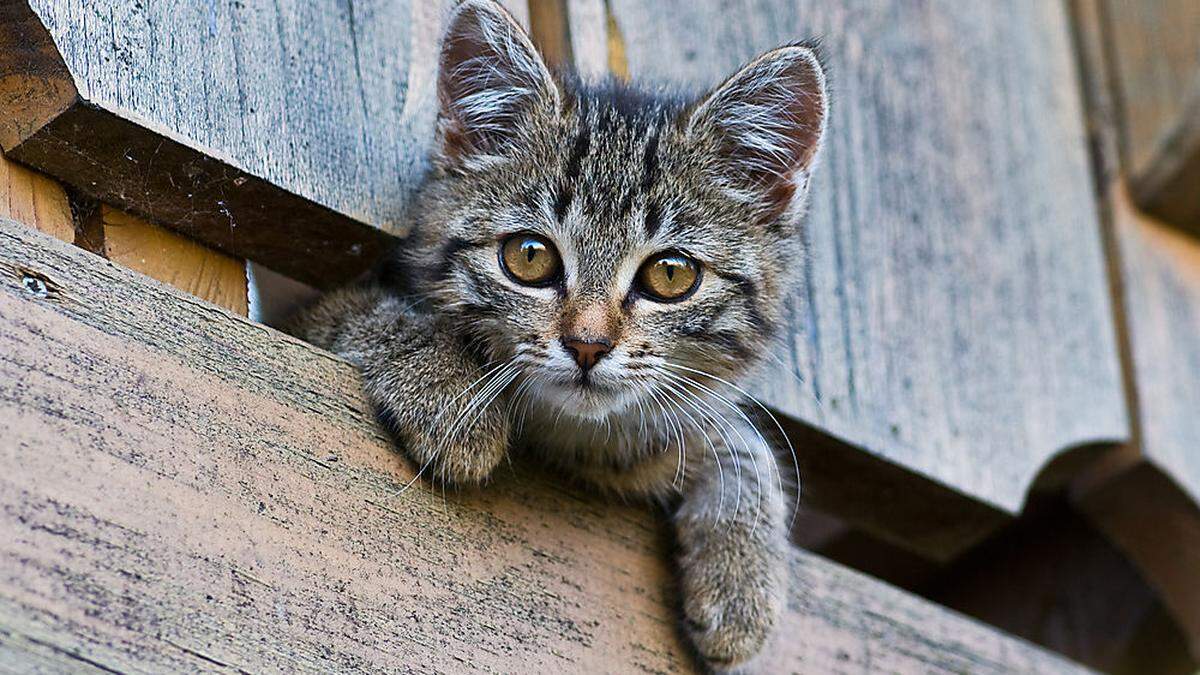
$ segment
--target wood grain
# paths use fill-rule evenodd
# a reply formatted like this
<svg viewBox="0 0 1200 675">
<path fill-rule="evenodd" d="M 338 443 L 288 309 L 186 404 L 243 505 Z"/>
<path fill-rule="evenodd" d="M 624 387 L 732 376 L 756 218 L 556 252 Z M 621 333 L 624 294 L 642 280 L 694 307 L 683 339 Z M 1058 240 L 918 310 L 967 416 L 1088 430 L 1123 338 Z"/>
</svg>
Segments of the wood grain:
<svg viewBox="0 0 1200 675">
<path fill-rule="evenodd" d="M 11 162 L 0 155 L 0 215 L 26 224 L 63 241 L 72 242 L 75 237 L 75 228 L 67 195 L 60 185 L 47 177 Z"/>
<path fill-rule="evenodd" d="M 1186 635 L 1193 660 L 1200 661 L 1200 598 L 1197 571 L 1200 567 L 1200 456 L 1200 421 L 1195 414 L 1200 401 L 1200 244 L 1137 211 L 1129 195 L 1118 151 L 1123 127 L 1103 19 L 1104 0 L 1074 0 L 1072 4 L 1097 186 L 1104 220 L 1127 398 L 1132 415 L 1132 439 L 1078 476 L 1071 490 L 1078 507 L 1133 561 Z"/>
<path fill-rule="evenodd" d="M 247 275 L 245 261 L 211 249 L 180 234 L 103 204 L 100 215 L 104 232 L 103 236 L 105 255 L 111 260 L 244 316 L 248 313 Z"/>
<path fill-rule="evenodd" d="M 1188 228 L 1194 234 L 1200 235 L 1200 4 L 1192 0 L 1157 0 L 1148 3 L 1131 0 L 1106 0 L 1103 6 L 1105 37 L 1120 115 L 1120 139 L 1125 167 L 1130 179 L 1130 190 L 1138 204 L 1168 222 Z"/>
<path fill-rule="evenodd" d="M 1037 473 L 1065 449 L 1126 439 L 1128 433 L 1100 233 L 1092 191 L 1067 16 L 1059 3 L 1028 0 L 1006 3 L 832 1 L 726 0 L 642 2 L 611 0 L 632 75 L 707 87 L 762 50 L 799 39 L 822 35 L 832 77 L 833 107 L 828 144 L 813 192 L 807 289 L 791 303 L 792 330 L 779 352 L 781 368 L 759 388 L 777 408 L 870 453 L 1010 514 L 1018 512 Z M 606 41 L 601 2 L 571 0 L 573 53 L 597 55 Z"/>
<path fill-rule="evenodd" d="M 0 480 L 0 662 L 28 668 L 192 671 L 212 669 L 335 671 L 370 670 L 521 672 L 608 671 L 684 672 L 692 667 L 676 638 L 662 532 L 644 510 L 599 501 L 520 465 L 481 493 L 443 494 L 418 484 L 404 491 L 411 476 L 368 413 L 354 369 L 334 357 L 4 219 L 0 224 L 0 392 L 0 457 L 7 468 Z M 793 554 L 794 591 L 771 672 L 1078 672 L 1070 662 L 799 550 Z M 49 339 L 73 349 L 47 349 Z"/>
<path fill-rule="evenodd" d="M 326 287 L 352 278 L 377 258 L 395 235 L 401 234 L 406 198 L 423 174 L 436 111 L 435 63 L 443 16 L 452 1 L 380 0 L 297 2 L 227 2 L 129 3 L 118 0 L 31 0 L 5 3 L 0 29 L 0 56 L 0 144 L 11 157 L 41 169 L 103 201 L 176 229 L 236 256 L 254 259 L 302 281 Z M 525 2 L 508 1 L 520 21 L 529 21 Z"/>
</svg>

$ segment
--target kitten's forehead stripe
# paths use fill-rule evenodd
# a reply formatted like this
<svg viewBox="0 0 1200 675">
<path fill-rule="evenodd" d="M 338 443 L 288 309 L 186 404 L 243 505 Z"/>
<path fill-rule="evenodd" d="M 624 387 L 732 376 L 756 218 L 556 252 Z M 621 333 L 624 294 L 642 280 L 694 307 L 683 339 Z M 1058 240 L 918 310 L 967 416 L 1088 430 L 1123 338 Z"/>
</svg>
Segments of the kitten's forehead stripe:
<svg viewBox="0 0 1200 675">
<path fill-rule="evenodd" d="M 582 162 L 587 155 L 591 145 L 591 135 L 588 127 L 583 126 L 577 135 L 573 144 L 569 157 L 565 174 L 566 180 L 573 181 L 579 177 Z"/>
<path fill-rule="evenodd" d="M 658 147 L 661 132 L 658 130 L 652 130 L 646 144 L 645 150 L 643 154 L 643 176 L 641 184 L 641 193 L 648 194 L 653 186 L 657 177 L 658 167 Z"/>
<path fill-rule="evenodd" d="M 657 235 L 662 223 L 662 214 L 661 209 L 656 202 L 650 202 L 646 208 L 644 224 L 647 239 L 652 239 Z"/>
</svg>

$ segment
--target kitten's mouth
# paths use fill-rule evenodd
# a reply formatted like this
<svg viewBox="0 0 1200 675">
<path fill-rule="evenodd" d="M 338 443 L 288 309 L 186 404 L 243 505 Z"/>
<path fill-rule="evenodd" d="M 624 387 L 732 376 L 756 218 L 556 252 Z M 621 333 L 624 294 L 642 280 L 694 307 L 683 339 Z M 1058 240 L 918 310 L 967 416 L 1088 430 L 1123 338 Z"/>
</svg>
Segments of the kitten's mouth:
<svg viewBox="0 0 1200 675">
<path fill-rule="evenodd" d="M 567 413 L 582 417 L 595 417 L 607 414 L 620 405 L 622 388 L 616 383 L 597 382 L 596 378 L 580 374 L 569 379 L 565 378 L 550 382 L 543 389 L 543 395 L 547 401 L 551 401 Z"/>
</svg>

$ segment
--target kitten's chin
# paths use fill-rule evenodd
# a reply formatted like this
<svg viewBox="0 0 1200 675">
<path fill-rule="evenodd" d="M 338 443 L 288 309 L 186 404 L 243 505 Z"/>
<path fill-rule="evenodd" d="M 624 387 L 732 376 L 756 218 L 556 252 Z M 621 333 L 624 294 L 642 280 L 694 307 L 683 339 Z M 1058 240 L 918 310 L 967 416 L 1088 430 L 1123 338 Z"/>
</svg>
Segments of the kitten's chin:
<svg viewBox="0 0 1200 675">
<path fill-rule="evenodd" d="M 537 397 L 566 416 L 593 421 L 600 421 L 612 415 L 622 413 L 635 405 L 635 399 L 628 387 L 618 387 L 610 385 L 591 383 L 584 384 L 551 382 L 543 385 L 538 392 Z"/>
</svg>

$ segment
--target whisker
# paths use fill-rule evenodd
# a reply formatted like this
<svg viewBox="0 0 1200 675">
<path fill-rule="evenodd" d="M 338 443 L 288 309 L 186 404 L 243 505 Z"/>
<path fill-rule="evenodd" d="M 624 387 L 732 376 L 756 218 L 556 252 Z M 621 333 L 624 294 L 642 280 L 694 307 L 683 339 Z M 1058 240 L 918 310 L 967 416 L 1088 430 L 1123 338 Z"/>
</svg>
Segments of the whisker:
<svg viewBox="0 0 1200 675">
<path fill-rule="evenodd" d="M 763 403 L 740 387 L 713 374 L 664 360 L 664 365 L 706 377 L 726 385 L 743 395 L 765 413 L 773 423 L 786 443 L 795 468 L 796 486 L 795 502 L 793 507 L 788 529 L 791 530 L 794 525 L 799 509 L 799 505 L 801 485 L 801 480 L 798 457 L 790 438 L 776 417 Z"/>
</svg>

